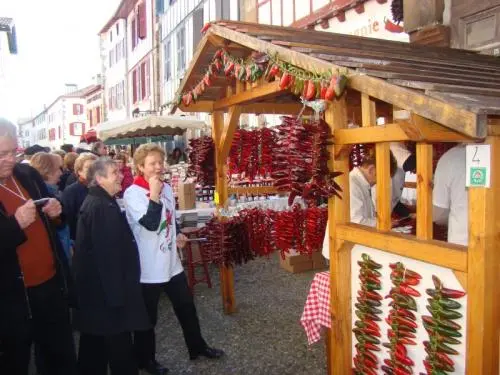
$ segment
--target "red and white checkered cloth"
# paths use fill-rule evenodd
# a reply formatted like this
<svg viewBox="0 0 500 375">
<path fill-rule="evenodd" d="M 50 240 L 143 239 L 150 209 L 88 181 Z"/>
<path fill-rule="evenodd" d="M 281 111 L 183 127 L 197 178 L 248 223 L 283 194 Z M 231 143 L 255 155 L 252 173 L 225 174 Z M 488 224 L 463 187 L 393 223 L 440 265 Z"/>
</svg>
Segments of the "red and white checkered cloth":
<svg viewBox="0 0 500 375">
<path fill-rule="evenodd" d="M 312 282 L 310 290 L 305 304 L 303 313 L 300 321 L 306 332 L 309 344 L 310 345 L 320 340 L 321 326 L 331 328 L 330 300 L 330 272 L 321 272 L 316 274 Z"/>
</svg>

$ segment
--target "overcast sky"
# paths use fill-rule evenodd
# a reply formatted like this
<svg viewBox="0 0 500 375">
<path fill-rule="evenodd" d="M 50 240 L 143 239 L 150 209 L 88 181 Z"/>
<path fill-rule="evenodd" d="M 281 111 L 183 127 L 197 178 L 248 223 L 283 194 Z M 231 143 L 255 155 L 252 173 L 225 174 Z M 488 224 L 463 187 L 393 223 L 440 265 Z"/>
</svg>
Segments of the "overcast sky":
<svg viewBox="0 0 500 375">
<path fill-rule="evenodd" d="M 76 83 L 80 88 L 92 83 L 92 77 L 101 71 L 98 32 L 112 15 L 120 1 L 116 0 L 0 0 L 0 17 L 14 17 L 17 32 L 18 48 L 19 52 L 17 56 L 10 56 L 0 62 L 0 115 L 15 120 L 19 117 L 34 115 L 43 108 L 44 104 L 49 104 L 59 95 L 64 93 L 64 83 Z M 4 32 L 3 39 L 0 46 L 6 47 Z M 4 56 L 5 51 L 1 51 L 0 56 Z"/>
</svg>

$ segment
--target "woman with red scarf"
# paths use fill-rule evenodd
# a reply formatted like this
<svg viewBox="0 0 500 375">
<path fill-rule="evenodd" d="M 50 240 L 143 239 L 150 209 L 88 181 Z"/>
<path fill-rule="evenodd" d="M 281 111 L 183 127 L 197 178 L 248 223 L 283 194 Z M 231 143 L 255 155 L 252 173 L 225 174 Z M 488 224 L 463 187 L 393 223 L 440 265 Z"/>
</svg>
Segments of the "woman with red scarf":
<svg viewBox="0 0 500 375">
<path fill-rule="evenodd" d="M 121 181 L 122 189 L 118 196 L 118 197 L 122 198 L 126 189 L 133 184 L 133 176 L 131 168 L 128 165 L 128 156 L 125 152 L 121 152 L 116 155 L 115 160 L 122 175 L 122 183 Z"/>
<path fill-rule="evenodd" d="M 153 144 L 140 145 L 133 156 L 137 175 L 132 186 L 127 189 L 124 196 L 127 218 L 135 238 L 139 250 L 141 269 L 141 282 L 145 304 L 153 329 L 135 333 L 134 341 L 139 367 L 151 374 L 165 374 L 168 370 L 156 361 L 156 354 L 154 325 L 156 325 L 159 299 L 162 292 L 166 293 L 172 303 L 173 309 L 182 328 L 190 359 L 194 360 L 201 356 L 216 359 L 223 355 L 223 351 L 209 347 L 202 336 L 193 297 L 189 289 L 186 276 L 177 252 L 177 247 L 183 247 L 186 242 L 185 236 L 177 233 L 175 219 L 175 199 L 171 187 L 162 181 L 165 156 L 163 149 Z"/>
</svg>

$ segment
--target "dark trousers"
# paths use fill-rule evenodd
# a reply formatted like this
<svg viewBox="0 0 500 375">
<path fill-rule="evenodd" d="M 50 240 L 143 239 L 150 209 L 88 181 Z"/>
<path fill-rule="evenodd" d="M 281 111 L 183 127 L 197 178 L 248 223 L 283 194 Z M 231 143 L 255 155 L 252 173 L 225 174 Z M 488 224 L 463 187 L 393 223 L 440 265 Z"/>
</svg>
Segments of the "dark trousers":
<svg viewBox="0 0 500 375">
<path fill-rule="evenodd" d="M 38 286 L 27 288 L 27 294 L 29 299 L 32 318 L 21 331 L 14 336 L 1 338 L 3 353 L 3 373 L 11 375 L 28 375 L 32 342 L 36 345 L 40 360 L 38 372 L 43 375 L 76 375 L 76 357 L 73 337 L 70 323 L 68 307 L 57 282 L 54 278 Z"/>
<path fill-rule="evenodd" d="M 198 318 L 192 295 L 189 289 L 185 273 L 181 272 L 166 283 L 156 284 L 142 284 L 144 298 L 147 311 L 153 328 L 149 330 L 135 332 L 134 343 L 139 365 L 141 367 L 154 360 L 156 352 L 156 342 L 154 328 L 157 322 L 159 298 L 162 291 L 166 293 L 172 304 L 175 313 L 183 331 L 184 338 L 190 355 L 196 355 L 207 346 L 202 336 Z"/>
<path fill-rule="evenodd" d="M 91 335 L 82 333 L 80 337 L 78 368 L 79 375 L 108 375 L 108 364 L 112 375 L 138 375 L 138 369 L 133 348 L 132 337 L 132 332 L 125 332 L 116 335 L 104 336 Z"/>
</svg>

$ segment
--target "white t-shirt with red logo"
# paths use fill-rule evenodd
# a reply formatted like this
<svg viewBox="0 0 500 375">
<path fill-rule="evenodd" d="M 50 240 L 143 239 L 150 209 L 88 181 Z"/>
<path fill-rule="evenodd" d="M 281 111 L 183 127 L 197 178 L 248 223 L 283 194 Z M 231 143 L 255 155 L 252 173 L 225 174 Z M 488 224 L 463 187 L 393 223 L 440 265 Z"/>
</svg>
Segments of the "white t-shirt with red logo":
<svg viewBox="0 0 500 375">
<path fill-rule="evenodd" d="M 141 283 L 163 283 L 167 282 L 174 276 L 184 271 L 179 258 L 176 245 L 175 210 L 175 199 L 171 187 L 165 183 L 160 196 L 160 201 L 162 205 L 162 212 L 159 228 L 151 232 L 138 222 L 147 212 L 149 204 L 149 191 L 145 188 L 135 184 L 127 189 L 124 194 L 123 200 L 125 204 L 126 216 L 138 246 L 140 258 L 141 270 Z"/>
</svg>

